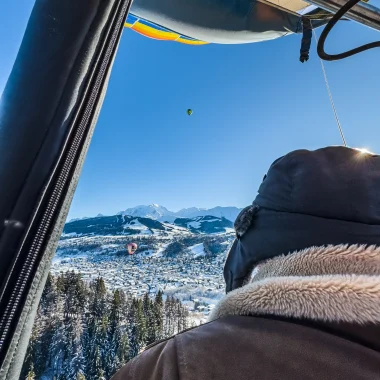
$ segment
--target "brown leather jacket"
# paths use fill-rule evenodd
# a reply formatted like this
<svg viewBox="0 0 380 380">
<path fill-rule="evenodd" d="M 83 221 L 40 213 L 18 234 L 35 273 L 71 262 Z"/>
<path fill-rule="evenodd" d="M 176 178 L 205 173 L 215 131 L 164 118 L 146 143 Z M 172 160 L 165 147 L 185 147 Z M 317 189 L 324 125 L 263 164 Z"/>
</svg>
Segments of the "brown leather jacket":
<svg viewBox="0 0 380 380">
<path fill-rule="evenodd" d="M 331 247 L 311 248 L 301 252 L 275 258 L 261 265 L 258 271 L 253 271 L 246 285 L 227 294 L 216 307 L 209 323 L 180 334 L 165 341 L 157 343 L 125 365 L 111 380 L 315 380 L 380 380 L 380 247 L 337 246 Z"/>
<path fill-rule="evenodd" d="M 375 380 L 380 379 L 380 350 L 376 350 L 371 342 L 363 342 L 362 333 L 355 337 L 355 333 L 345 338 L 317 328 L 273 319 L 238 316 L 228 316 L 186 332 L 151 347 L 127 364 L 111 380 L 283 380 Z M 380 327 L 373 336 L 380 348 Z M 365 327 L 358 327 L 363 333 Z"/>
</svg>

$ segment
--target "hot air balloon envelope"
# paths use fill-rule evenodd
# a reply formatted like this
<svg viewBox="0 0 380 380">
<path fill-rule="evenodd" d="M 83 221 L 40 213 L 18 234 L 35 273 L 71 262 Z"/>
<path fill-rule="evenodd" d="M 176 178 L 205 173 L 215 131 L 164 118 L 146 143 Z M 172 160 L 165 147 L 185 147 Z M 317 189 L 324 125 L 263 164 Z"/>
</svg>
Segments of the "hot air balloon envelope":
<svg viewBox="0 0 380 380">
<path fill-rule="evenodd" d="M 331 14 L 303 0 L 203 0 L 134 0 L 126 22 L 125 26 L 141 34 L 154 39 L 179 42 L 190 45 L 202 45 L 210 43 L 225 44 L 240 44 L 271 40 L 294 33 L 302 33 L 301 16 L 311 17 L 313 28 L 326 24 L 325 17 L 330 18 Z"/>
<path fill-rule="evenodd" d="M 126 247 L 127 249 L 129 254 L 132 255 L 135 253 L 138 247 L 136 243 L 129 243 L 129 245 L 128 243 Z"/>
</svg>

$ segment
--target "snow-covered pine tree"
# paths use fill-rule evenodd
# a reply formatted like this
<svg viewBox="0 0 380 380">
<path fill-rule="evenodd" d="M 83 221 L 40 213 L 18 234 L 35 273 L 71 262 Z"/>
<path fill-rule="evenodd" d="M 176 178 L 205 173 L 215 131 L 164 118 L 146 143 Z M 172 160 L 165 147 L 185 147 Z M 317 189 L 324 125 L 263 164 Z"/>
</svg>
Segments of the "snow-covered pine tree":
<svg viewBox="0 0 380 380">
<path fill-rule="evenodd" d="M 92 379 L 97 377 L 99 369 L 103 369 L 105 361 L 105 354 L 107 338 L 107 325 L 108 321 L 107 316 L 108 309 L 107 304 L 107 291 L 103 278 L 97 278 L 90 286 L 89 298 L 90 302 L 89 308 L 85 318 L 85 329 L 83 339 L 83 350 L 85 362 L 85 370 L 84 372 L 87 379 Z"/>
<path fill-rule="evenodd" d="M 188 312 L 179 301 L 169 295 L 164 303 L 162 290 L 158 292 L 153 302 L 147 293 L 142 299 L 130 299 L 120 290 L 108 293 L 103 279 L 99 278 L 88 285 L 82 281 L 79 274 L 68 272 L 55 278 L 49 275 L 43 294 L 24 366 L 22 379 L 33 378 L 38 379 L 42 377 L 59 380 L 90 380 L 110 377 L 124 363 L 138 354 L 148 344 L 186 328 L 188 323 Z"/>
<path fill-rule="evenodd" d="M 165 307 L 164 305 L 165 310 L 164 315 L 165 333 L 165 337 L 170 337 L 174 335 L 176 328 L 176 324 L 175 303 L 174 297 L 170 296 L 168 296 L 165 301 Z"/>
<path fill-rule="evenodd" d="M 140 300 L 138 300 L 137 317 L 135 322 L 137 327 L 137 333 L 138 337 L 137 338 L 138 342 L 138 346 L 139 352 L 144 348 L 146 344 L 147 332 L 147 328 L 146 319 L 143 310 L 143 302 Z"/>
<path fill-rule="evenodd" d="M 130 354 L 130 358 L 137 356 L 140 352 L 146 345 L 146 336 L 147 334 L 146 321 L 143 310 L 143 304 L 142 300 L 134 299 L 133 298 L 131 306 L 128 320 L 129 334 Z"/>
<path fill-rule="evenodd" d="M 63 370 L 63 368 L 65 351 L 68 344 L 66 340 L 66 334 L 64 322 L 60 320 L 57 320 L 56 324 L 55 324 L 50 348 L 51 360 L 51 368 L 53 376 L 59 377 Z"/>
<path fill-rule="evenodd" d="M 81 274 L 73 271 L 69 272 L 68 270 L 63 276 L 62 292 L 65 297 L 64 312 L 64 317 L 73 317 L 78 315 L 82 315 L 84 308 L 86 304 L 87 297 L 87 293 L 85 285 L 81 278 Z"/>
<path fill-rule="evenodd" d="M 150 307 L 150 305 L 151 301 L 148 293 L 145 293 L 143 299 L 143 311 L 146 318 L 147 318 L 149 313 Z"/>
<path fill-rule="evenodd" d="M 164 329 L 163 323 L 164 325 L 164 315 L 163 317 L 164 309 L 163 294 L 161 290 L 159 290 L 155 298 L 153 308 L 154 315 L 155 327 L 156 340 L 159 340 L 163 338 L 164 334 L 163 327 Z"/>
<path fill-rule="evenodd" d="M 60 375 L 69 380 L 76 380 L 77 374 L 84 370 L 84 361 L 82 349 L 82 342 L 81 340 L 83 331 L 82 320 L 82 315 L 85 307 L 86 293 L 86 288 L 80 274 L 77 274 L 73 272 L 66 272 L 62 277 L 59 289 L 64 300 L 63 305 L 63 315 L 62 313 L 65 343 L 62 348 L 62 362 L 60 368 Z"/>
<path fill-rule="evenodd" d="M 51 312 L 55 309 L 57 293 L 54 279 L 50 272 L 49 272 L 45 285 L 41 298 L 39 306 L 41 310 L 41 314 L 45 315 Z"/>
<path fill-rule="evenodd" d="M 139 350 L 138 333 L 138 329 L 135 323 L 134 323 L 130 325 L 129 330 L 129 339 L 128 337 L 130 349 L 129 352 L 129 359 L 133 359 L 135 357 L 139 354 Z"/>
<path fill-rule="evenodd" d="M 119 291 L 120 301 L 121 315 L 121 319 L 125 322 L 127 321 L 129 313 L 130 306 L 131 304 L 131 300 L 127 295 L 122 289 L 118 289 Z"/>
<path fill-rule="evenodd" d="M 56 284 L 56 299 L 54 311 L 51 317 L 50 328 L 51 326 L 51 339 L 49 349 L 49 357 L 47 358 L 52 376 L 58 377 L 61 373 L 64 359 L 64 351 L 67 344 L 66 340 L 65 327 L 63 319 L 64 307 L 65 301 L 64 288 L 64 284 L 65 280 L 63 274 L 57 277 Z"/>
<path fill-rule="evenodd" d="M 188 324 L 189 313 L 188 311 L 178 299 L 175 302 L 176 317 L 177 325 L 177 329 L 176 333 L 178 333 L 188 328 L 189 322 Z"/>
<path fill-rule="evenodd" d="M 79 373 L 83 373 L 85 369 L 82 343 L 82 339 L 83 328 L 82 323 L 81 316 L 74 316 L 68 318 L 65 322 L 65 326 L 66 340 L 67 344 L 64 348 L 64 360 L 61 374 L 68 380 L 76 380 Z"/>
<path fill-rule="evenodd" d="M 148 294 L 149 293 L 145 293 L 143 300 L 143 304 L 144 314 L 146 322 L 147 335 L 146 336 L 146 345 L 148 345 L 155 342 L 155 341 L 159 339 L 158 337 L 157 324 L 155 319 L 156 317 L 155 309 L 155 305 L 150 298 Z"/>
<path fill-rule="evenodd" d="M 93 285 L 94 291 L 92 304 L 90 308 L 90 312 L 94 314 L 95 317 L 100 320 L 104 316 L 105 316 L 107 312 L 106 303 L 106 299 L 107 291 L 103 278 L 102 279 L 101 277 L 96 279 Z"/>
<path fill-rule="evenodd" d="M 57 324 L 61 317 L 59 314 L 59 306 L 62 306 L 62 302 L 58 305 L 58 301 L 59 297 L 56 284 L 56 280 L 49 272 L 40 302 L 39 309 L 40 311 L 39 318 L 36 318 L 34 324 L 40 324 L 39 352 L 41 356 L 41 361 L 37 362 L 35 367 L 37 378 L 38 378 L 47 370 L 52 366 L 52 360 L 51 349 L 53 336 Z"/>
<path fill-rule="evenodd" d="M 108 324 L 107 338 L 105 354 L 105 375 L 108 379 L 118 368 L 120 368 L 122 363 L 120 356 L 120 352 L 122 344 L 121 323 L 121 299 L 119 290 L 115 290 L 112 297 L 111 302 L 109 319 Z"/>
<path fill-rule="evenodd" d="M 182 308 L 181 317 L 181 321 L 182 329 L 181 331 L 188 329 L 190 326 L 189 313 L 188 309 L 181 304 L 181 310 Z"/>
<path fill-rule="evenodd" d="M 131 359 L 130 346 L 129 338 L 127 329 L 126 329 L 124 325 L 122 328 L 121 326 L 118 332 L 121 336 L 121 344 L 119 348 L 119 352 L 118 354 L 121 366 L 122 365 L 123 365 L 129 361 Z"/>
<path fill-rule="evenodd" d="M 96 328 L 96 320 L 92 314 L 88 311 L 85 316 L 84 330 L 82 338 L 83 353 L 85 366 L 84 373 L 86 379 L 92 379 L 95 357 L 96 348 L 95 344 Z"/>
<path fill-rule="evenodd" d="M 95 351 L 94 364 L 93 373 L 92 377 L 89 378 L 92 379 L 99 379 L 99 380 L 104 377 L 104 371 L 102 367 L 101 359 L 101 355 L 99 347 L 96 347 Z"/>
</svg>

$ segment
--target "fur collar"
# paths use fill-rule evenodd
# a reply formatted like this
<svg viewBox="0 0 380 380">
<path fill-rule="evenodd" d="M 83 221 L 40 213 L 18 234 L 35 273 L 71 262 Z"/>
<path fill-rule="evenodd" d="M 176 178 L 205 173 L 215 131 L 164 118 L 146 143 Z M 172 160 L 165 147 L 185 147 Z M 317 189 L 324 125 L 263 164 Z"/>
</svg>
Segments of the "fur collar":
<svg viewBox="0 0 380 380">
<path fill-rule="evenodd" d="M 312 247 L 301 251 L 271 259 L 257 266 L 251 274 L 246 285 L 229 293 L 218 303 L 210 316 L 210 320 L 214 320 L 220 317 L 228 315 L 272 315 L 299 318 L 304 318 L 318 321 L 345 322 L 362 324 L 371 323 L 380 323 L 380 247 L 373 246 L 339 245 L 340 246 Z"/>
</svg>

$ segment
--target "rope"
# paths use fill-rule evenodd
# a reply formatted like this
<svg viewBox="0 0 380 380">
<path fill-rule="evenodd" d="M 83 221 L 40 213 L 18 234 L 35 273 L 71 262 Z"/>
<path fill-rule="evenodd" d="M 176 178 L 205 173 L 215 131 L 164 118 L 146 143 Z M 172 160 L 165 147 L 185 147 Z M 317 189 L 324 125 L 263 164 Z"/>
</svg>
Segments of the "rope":
<svg viewBox="0 0 380 380">
<path fill-rule="evenodd" d="M 342 139 L 344 146 L 347 147 L 346 139 L 345 138 L 342 127 L 340 123 L 335 105 L 330 88 L 323 60 L 320 57 L 320 61 L 325 82 L 330 101 L 334 114 L 338 129 Z M 318 45 L 318 42 L 315 30 L 313 28 L 313 34 L 316 42 Z"/>
</svg>

